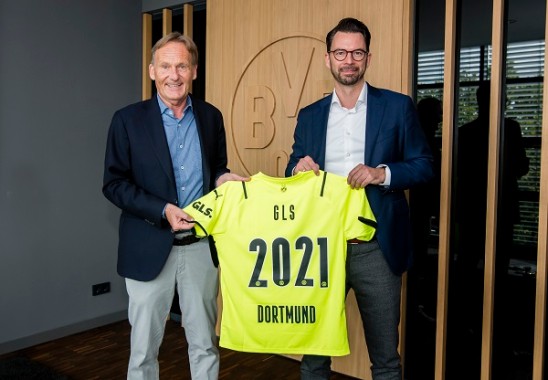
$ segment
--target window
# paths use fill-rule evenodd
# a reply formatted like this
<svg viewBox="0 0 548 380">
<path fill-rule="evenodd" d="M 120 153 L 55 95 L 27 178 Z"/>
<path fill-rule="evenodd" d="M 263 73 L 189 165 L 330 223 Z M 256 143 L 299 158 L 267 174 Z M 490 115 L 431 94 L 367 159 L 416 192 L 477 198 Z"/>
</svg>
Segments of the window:
<svg viewBox="0 0 548 380">
<path fill-rule="evenodd" d="M 519 200 L 521 220 L 515 227 L 514 244 L 526 248 L 535 249 L 537 242 L 538 208 L 539 194 L 542 103 L 545 41 L 530 41 L 509 44 L 507 48 L 506 108 L 505 116 L 514 119 L 520 123 L 529 162 L 529 172 L 519 180 Z M 480 81 L 489 79 L 492 55 L 492 50 L 490 46 L 463 48 L 460 53 L 460 65 L 459 82 L 460 90 L 458 102 L 458 125 L 461 126 L 477 117 L 476 90 Z M 443 94 L 444 51 L 419 52 L 417 79 L 417 102 L 425 97 L 432 96 L 442 100 Z M 438 138 L 441 137 L 442 127 L 438 131 Z"/>
</svg>

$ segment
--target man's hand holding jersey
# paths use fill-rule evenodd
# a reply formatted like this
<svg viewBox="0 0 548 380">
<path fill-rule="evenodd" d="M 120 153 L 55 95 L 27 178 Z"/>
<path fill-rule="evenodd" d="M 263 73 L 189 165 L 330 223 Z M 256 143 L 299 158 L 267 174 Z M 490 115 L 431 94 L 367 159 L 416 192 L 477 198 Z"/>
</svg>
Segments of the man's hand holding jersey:
<svg viewBox="0 0 548 380">
<path fill-rule="evenodd" d="M 195 224 L 193 221 L 194 219 L 180 208 L 172 204 L 167 204 L 164 212 L 165 216 L 174 232 L 192 229 Z M 220 186 L 224 183 L 230 181 L 248 181 L 251 179 L 248 177 L 244 177 L 237 174 L 231 173 L 225 173 L 218 177 L 216 181 L 216 187 Z"/>
<path fill-rule="evenodd" d="M 369 185 L 377 185 L 384 184 L 386 178 L 385 167 L 380 167 L 374 168 L 363 164 L 359 164 L 354 168 L 352 169 L 348 175 L 347 180 L 348 184 L 354 189 L 363 188 Z M 292 173 L 294 175 L 299 172 L 303 172 L 311 170 L 317 175 L 319 175 L 319 165 L 309 156 L 305 156 L 298 161 L 297 165 L 293 168 Z"/>
<path fill-rule="evenodd" d="M 165 216 L 171 227 L 172 231 L 176 231 L 189 230 L 194 227 L 194 223 L 191 221 L 194 219 L 178 207 L 172 204 L 167 204 L 165 208 Z"/>
</svg>

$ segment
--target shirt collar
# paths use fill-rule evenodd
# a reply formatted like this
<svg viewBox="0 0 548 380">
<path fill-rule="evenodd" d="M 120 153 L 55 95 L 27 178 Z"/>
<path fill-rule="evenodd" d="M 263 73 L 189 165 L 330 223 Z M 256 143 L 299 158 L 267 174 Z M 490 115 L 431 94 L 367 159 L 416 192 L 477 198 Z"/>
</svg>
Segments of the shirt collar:
<svg viewBox="0 0 548 380">
<path fill-rule="evenodd" d="M 162 114 L 164 114 L 169 111 L 169 107 L 165 104 L 158 94 L 157 93 L 157 98 L 161 113 Z M 192 109 L 192 101 L 190 96 L 187 96 L 187 99 L 185 108 L 183 112 L 183 116 L 189 108 Z"/>
<path fill-rule="evenodd" d="M 362 104 L 366 104 L 367 100 L 367 90 L 368 86 L 367 82 L 365 82 L 363 87 L 357 100 L 355 108 Z M 331 105 L 336 104 L 340 107 L 342 107 L 342 106 L 338 97 L 335 90 L 333 90 L 333 94 L 331 102 Z"/>
</svg>

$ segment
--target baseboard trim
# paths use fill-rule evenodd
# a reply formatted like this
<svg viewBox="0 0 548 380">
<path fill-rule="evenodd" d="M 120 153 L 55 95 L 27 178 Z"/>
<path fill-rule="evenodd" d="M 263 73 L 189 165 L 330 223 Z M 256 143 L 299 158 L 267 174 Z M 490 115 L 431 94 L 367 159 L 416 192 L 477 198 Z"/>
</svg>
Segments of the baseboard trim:
<svg viewBox="0 0 548 380">
<path fill-rule="evenodd" d="M 0 355 L 12 352 L 57 339 L 70 335 L 78 333 L 127 319 L 127 310 L 113 313 L 81 322 L 36 334 L 0 344 Z"/>
</svg>

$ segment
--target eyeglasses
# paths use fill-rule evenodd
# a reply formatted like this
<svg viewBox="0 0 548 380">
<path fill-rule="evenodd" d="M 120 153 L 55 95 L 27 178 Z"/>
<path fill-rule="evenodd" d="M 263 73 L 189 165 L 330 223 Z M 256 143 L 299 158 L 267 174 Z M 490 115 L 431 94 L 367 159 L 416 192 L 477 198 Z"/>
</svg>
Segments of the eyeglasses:
<svg viewBox="0 0 548 380">
<path fill-rule="evenodd" d="M 343 49 L 335 49 L 337 50 L 328 51 L 328 53 L 332 53 L 334 57 L 337 61 L 342 61 L 347 58 L 348 53 L 350 53 L 352 57 L 353 60 L 358 61 L 362 61 L 369 53 L 369 52 L 362 49 L 358 49 L 350 51 Z"/>
</svg>

